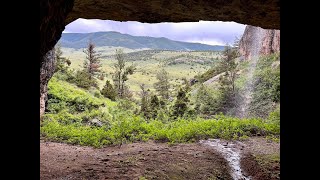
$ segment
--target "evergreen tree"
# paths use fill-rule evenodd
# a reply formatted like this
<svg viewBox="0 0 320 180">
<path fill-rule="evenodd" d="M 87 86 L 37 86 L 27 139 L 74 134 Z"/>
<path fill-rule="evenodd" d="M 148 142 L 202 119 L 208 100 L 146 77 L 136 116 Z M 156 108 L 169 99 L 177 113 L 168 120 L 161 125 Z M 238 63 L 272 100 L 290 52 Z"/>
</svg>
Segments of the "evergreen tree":
<svg viewBox="0 0 320 180">
<path fill-rule="evenodd" d="M 151 96 L 150 106 L 151 116 L 154 120 L 156 118 L 158 114 L 158 110 L 160 109 L 160 103 L 158 98 L 157 95 L 152 95 L 154 96 Z"/>
<path fill-rule="evenodd" d="M 95 45 L 91 42 L 89 42 L 87 48 L 83 51 L 86 55 L 86 59 L 84 63 L 84 68 L 87 72 L 89 75 L 89 77 L 90 81 L 94 77 L 99 75 L 101 71 L 100 69 L 102 65 L 101 66 L 100 58 L 100 54 L 95 51 Z"/>
<path fill-rule="evenodd" d="M 107 80 L 105 85 L 101 91 L 101 94 L 105 97 L 111 99 L 109 100 L 115 101 L 116 99 L 117 93 L 113 87 L 109 80 Z"/>
<path fill-rule="evenodd" d="M 234 93 L 235 91 L 235 81 L 237 76 L 238 68 L 238 63 L 235 61 L 239 54 L 237 47 L 231 48 L 233 47 L 227 46 L 223 52 L 222 60 L 220 63 L 219 68 L 221 68 L 225 74 L 220 77 L 220 83 L 224 89 L 225 87 L 226 89 L 227 90 L 232 92 L 230 93 Z"/>
<path fill-rule="evenodd" d="M 169 76 L 168 72 L 167 72 L 163 69 L 157 73 L 156 77 L 158 81 L 154 85 L 154 87 L 158 93 L 162 98 L 162 99 L 167 100 L 170 98 L 170 89 Z"/>
<path fill-rule="evenodd" d="M 90 75 L 87 71 L 83 70 L 80 70 L 76 71 L 75 75 L 72 81 L 74 83 L 79 87 L 83 88 L 88 89 L 92 86 L 94 86 L 94 88 L 97 84 L 95 80 L 96 79 L 90 79 Z"/>
<path fill-rule="evenodd" d="M 196 97 L 196 104 L 195 111 L 202 114 L 207 116 L 215 114 L 217 110 L 220 105 L 219 99 L 214 97 L 214 95 L 218 96 L 217 92 L 211 92 L 205 85 L 201 84 L 201 85 L 197 92 Z"/>
<path fill-rule="evenodd" d="M 62 72 L 66 72 L 68 69 L 66 68 L 69 68 L 65 65 L 66 63 L 69 67 L 71 65 L 71 61 L 70 60 L 65 58 L 66 57 L 62 57 L 63 53 L 61 49 L 61 45 L 59 42 L 55 47 L 55 57 L 56 61 L 55 72 L 59 72 L 58 71 Z"/>
<path fill-rule="evenodd" d="M 237 74 L 239 70 L 238 67 L 238 63 L 236 62 L 236 58 L 239 57 L 238 44 L 239 43 L 235 42 L 235 46 L 231 47 L 227 45 L 223 53 L 222 59 L 219 65 L 219 67 L 224 73 L 223 75 L 219 77 L 220 91 L 222 93 L 222 97 L 219 109 L 219 111 L 226 112 L 235 106 L 237 90 L 235 86 L 235 81 L 237 77 Z"/>
<path fill-rule="evenodd" d="M 123 98 L 130 95 L 131 94 L 128 88 L 125 84 L 125 83 L 128 79 L 128 75 L 132 75 L 133 74 L 135 70 L 135 66 L 131 65 L 132 66 L 127 66 L 124 58 L 124 54 L 122 50 L 120 49 L 121 50 L 116 50 L 116 57 L 117 63 L 113 66 L 115 67 L 115 71 L 113 75 L 113 78 L 114 86 L 120 98 Z"/>
<path fill-rule="evenodd" d="M 141 90 L 140 97 L 141 95 L 141 101 L 140 114 L 142 114 L 146 119 L 150 119 L 151 118 L 150 107 L 150 90 L 145 90 L 145 84 L 141 84 L 140 86 Z"/>
<path fill-rule="evenodd" d="M 181 87 L 179 91 L 178 90 L 177 98 L 173 107 L 173 111 L 172 115 L 174 118 L 175 120 L 178 117 L 182 117 L 184 115 L 188 108 L 188 105 L 187 107 L 189 100 L 187 96 L 186 97 L 186 93 Z"/>
</svg>

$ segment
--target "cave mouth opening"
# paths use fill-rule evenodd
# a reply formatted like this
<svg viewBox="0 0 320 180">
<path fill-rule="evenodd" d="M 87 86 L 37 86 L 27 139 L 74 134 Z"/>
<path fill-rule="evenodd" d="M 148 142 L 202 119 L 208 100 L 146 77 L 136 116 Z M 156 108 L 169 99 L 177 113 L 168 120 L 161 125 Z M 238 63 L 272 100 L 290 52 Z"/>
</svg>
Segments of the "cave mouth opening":
<svg viewBox="0 0 320 180">
<path fill-rule="evenodd" d="M 135 21 L 152 23 L 169 22 L 193 22 L 201 20 L 217 21 L 232 21 L 260 27 L 268 29 L 280 29 L 280 13 L 279 0 L 271 0 L 267 3 L 263 1 L 213 1 L 180 1 L 176 0 L 170 1 L 142 1 L 138 3 L 125 0 L 109 1 L 82 1 L 78 0 L 65 2 L 60 0 L 57 1 L 40 1 L 40 49 L 39 53 L 40 67 L 40 117 L 43 112 L 45 106 L 47 90 L 47 84 L 53 74 L 52 69 L 53 65 L 52 56 L 53 58 L 52 49 L 56 44 L 66 26 L 71 22 L 79 18 L 94 19 L 107 19 L 121 21 Z"/>
</svg>

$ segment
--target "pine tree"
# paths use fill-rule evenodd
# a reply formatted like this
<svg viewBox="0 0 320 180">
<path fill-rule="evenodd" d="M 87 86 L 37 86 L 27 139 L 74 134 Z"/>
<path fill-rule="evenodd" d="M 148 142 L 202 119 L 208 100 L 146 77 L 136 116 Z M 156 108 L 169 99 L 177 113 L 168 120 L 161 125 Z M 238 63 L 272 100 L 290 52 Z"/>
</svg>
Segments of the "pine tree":
<svg viewBox="0 0 320 180">
<path fill-rule="evenodd" d="M 152 97 L 151 95 L 150 107 L 151 111 L 150 109 L 151 113 L 151 117 L 154 119 L 156 118 L 158 114 L 158 110 L 160 109 L 160 103 L 158 98 L 157 95 L 153 95 Z"/>
<path fill-rule="evenodd" d="M 157 73 L 156 77 L 158 81 L 154 85 L 154 87 L 158 93 L 162 98 L 162 99 L 167 100 L 170 98 L 170 87 L 169 76 L 168 72 L 163 69 Z"/>
<path fill-rule="evenodd" d="M 117 93 L 113 87 L 109 80 L 107 80 L 105 85 L 101 91 L 101 94 L 105 97 L 111 99 L 109 100 L 115 101 L 116 99 Z"/>
<path fill-rule="evenodd" d="M 225 73 L 224 75 L 220 77 L 220 81 L 222 86 L 233 93 L 235 92 L 235 82 L 237 75 L 238 69 L 238 65 L 235 60 L 239 55 L 239 53 L 237 47 L 231 48 L 233 47 L 227 46 L 223 52 L 222 60 L 220 63 L 219 68 L 221 68 Z"/>
<path fill-rule="evenodd" d="M 96 79 L 91 79 L 90 81 L 90 75 L 87 71 L 83 70 L 80 70 L 76 71 L 76 72 L 74 76 L 73 83 L 74 83 L 79 87 L 83 88 L 88 89 L 92 86 L 96 86 L 97 84 L 95 80 Z"/>
<path fill-rule="evenodd" d="M 219 110 L 217 111 L 227 112 L 228 110 L 236 105 L 236 96 L 237 90 L 235 84 L 235 83 L 239 69 L 238 68 L 238 63 L 236 62 L 236 58 L 239 57 L 238 44 L 236 41 L 234 47 L 231 47 L 227 45 L 224 51 L 223 52 L 222 60 L 218 66 L 224 73 L 223 75 L 219 77 L 219 82 L 220 86 L 219 88 L 223 98 L 222 98 L 220 103 Z"/>
<path fill-rule="evenodd" d="M 128 87 L 125 84 L 125 83 L 128 79 L 128 75 L 132 75 L 133 74 L 135 70 L 135 66 L 134 65 L 128 66 L 126 66 L 126 62 L 124 58 L 124 54 L 122 50 L 120 49 L 118 50 L 116 50 L 116 57 L 117 63 L 113 66 L 115 67 L 115 71 L 113 75 L 113 79 L 114 85 L 119 97 L 122 98 L 126 97 L 124 96 L 129 96 L 130 94 Z"/>
<path fill-rule="evenodd" d="M 71 65 L 71 61 L 70 60 L 65 58 L 66 57 L 62 57 L 63 53 L 61 49 L 61 45 L 59 42 L 55 47 L 55 55 L 56 63 L 55 72 L 61 71 L 62 72 L 66 72 L 67 70 L 67 66 L 65 65 L 66 63 L 69 67 Z"/>
<path fill-rule="evenodd" d="M 145 90 L 145 84 L 141 84 L 140 86 L 141 90 L 140 97 L 141 95 L 141 101 L 140 114 L 142 114 L 146 119 L 150 119 L 151 118 L 150 107 L 150 90 Z"/>
<path fill-rule="evenodd" d="M 174 118 L 175 120 L 178 117 L 182 117 L 184 115 L 188 108 L 188 105 L 187 107 L 189 100 L 187 96 L 186 97 L 186 92 L 181 88 L 180 88 L 177 95 L 177 98 L 173 107 L 173 111 L 172 115 Z"/>
<path fill-rule="evenodd" d="M 220 103 L 217 98 L 216 98 L 213 96 L 218 94 L 209 91 L 211 90 L 204 85 L 202 83 L 201 85 L 197 91 L 196 98 L 196 104 L 195 111 L 204 115 L 211 115 L 215 114 L 217 110 L 220 105 Z"/>
<path fill-rule="evenodd" d="M 88 72 L 90 81 L 93 77 L 98 76 L 101 71 L 100 69 L 102 65 L 101 66 L 100 58 L 100 54 L 95 51 L 95 45 L 91 42 L 89 42 L 87 48 L 83 51 L 86 55 L 86 60 L 84 63 L 84 69 Z"/>
</svg>

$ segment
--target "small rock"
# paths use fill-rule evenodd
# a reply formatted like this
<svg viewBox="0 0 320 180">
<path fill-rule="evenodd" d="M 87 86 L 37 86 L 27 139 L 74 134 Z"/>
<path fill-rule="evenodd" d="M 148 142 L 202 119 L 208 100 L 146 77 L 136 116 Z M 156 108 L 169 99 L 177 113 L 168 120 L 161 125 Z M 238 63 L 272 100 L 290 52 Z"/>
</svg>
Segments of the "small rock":
<svg viewBox="0 0 320 180">
<path fill-rule="evenodd" d="M 97 119 L 92 119 L 90 124 L 94 126 L 102 127 L 101 126 L 103 125 L 101 121 Z"/>
</svg>

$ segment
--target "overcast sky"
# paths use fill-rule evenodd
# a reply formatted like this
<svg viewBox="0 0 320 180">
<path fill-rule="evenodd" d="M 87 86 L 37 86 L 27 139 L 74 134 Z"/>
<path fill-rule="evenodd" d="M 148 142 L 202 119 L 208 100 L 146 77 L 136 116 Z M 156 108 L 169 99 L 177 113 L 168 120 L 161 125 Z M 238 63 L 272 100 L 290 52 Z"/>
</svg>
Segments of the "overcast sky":
<svg viewBox="0 0 320 180">
<path fill-rule="evenodd" d="M 191 22 L 175 23 L 162 23 L 152 24 L 136 22 L 132 21 L 126 22 L 122 22 L 106 20 L 95 20 L 79 19 L 67 25 L 63 33 L 85 33 L 92 32 L 111 31 L 115 31 L 126 34 L 138 36 L 165 37 L 169 39 L 180 41 L 191 42 L 197 42 L 205 44 L 216 45 L 224 45 L 227 43 L 232 44 L 236 36 L 240 37 L 243 33 L 245 28 L 245 25 L 232 22 L 210 21 Z"/>
</svg>

